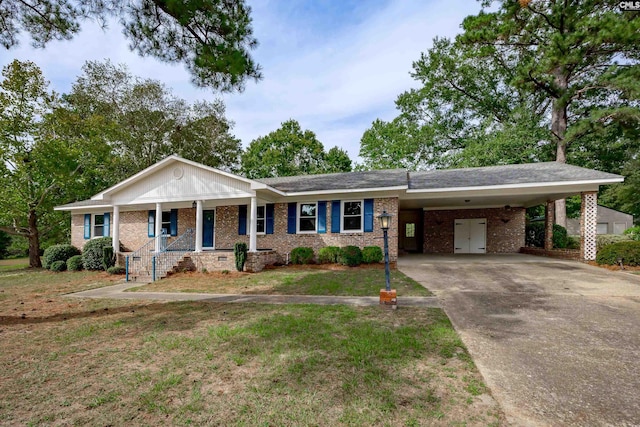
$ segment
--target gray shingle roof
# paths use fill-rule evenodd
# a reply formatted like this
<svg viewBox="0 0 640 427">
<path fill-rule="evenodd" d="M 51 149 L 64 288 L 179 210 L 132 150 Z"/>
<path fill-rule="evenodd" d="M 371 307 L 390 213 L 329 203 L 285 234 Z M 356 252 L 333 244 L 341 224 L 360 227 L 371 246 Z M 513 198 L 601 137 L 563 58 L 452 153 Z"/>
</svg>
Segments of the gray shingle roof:
<svg viewBox="0 0 640 427">
<path fill-rule="evenodd" d="M 604 180 L 621 178 L 617 175 L 555 162 L 536 163 L 472 168 L 410 172 L 409 189 L 430 189 L 487 186 L 517 184 Z"/>
<path fill-rule="evenodd" d="M 340 173 L 317 175 L 306 175 L 286 177 L 257 179 L 261 182 L 283 192 L 293 192 L 343 190 L 365 189 L 391 187 L 403 186 L 407 186 L 407 171 L 403 169 L 396 169 L 392 170 L 386 170 Z"/>
<path fill-rule="evenodd" d="M 88 200 L 84 200 L 58 206 L 55 207 L 58 208 L 68 208 L 81 207 L 104 206 L 110 206 L 110 203 L 107 201 L 86 199 Z"/>
</svg>

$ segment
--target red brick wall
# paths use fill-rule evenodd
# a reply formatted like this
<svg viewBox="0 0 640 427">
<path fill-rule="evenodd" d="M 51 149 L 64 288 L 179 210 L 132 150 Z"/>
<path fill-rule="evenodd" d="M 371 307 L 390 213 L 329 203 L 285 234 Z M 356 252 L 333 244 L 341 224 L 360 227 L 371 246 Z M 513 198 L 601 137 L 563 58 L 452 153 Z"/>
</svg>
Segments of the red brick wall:
<svg viewBox="0 0 640 427">
<path fill-rule="evenodd" d="M 496 208 L 494 209 L 458 210 L 424 211 L 424 240 L 423 247 L 425 253 L 454 253 L 454 219 L 487 218 L 486 241 L 486 253 L 517 253 L 525 243 L 525 208 Z"/>
</svg>

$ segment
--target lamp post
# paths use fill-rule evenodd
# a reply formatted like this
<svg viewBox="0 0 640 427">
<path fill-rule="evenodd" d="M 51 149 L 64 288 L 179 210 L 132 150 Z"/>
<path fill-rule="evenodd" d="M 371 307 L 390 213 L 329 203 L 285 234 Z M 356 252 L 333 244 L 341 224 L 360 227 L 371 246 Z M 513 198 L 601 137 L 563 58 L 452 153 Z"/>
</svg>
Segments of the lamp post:
<svg viewBox="0 0 640 427">
<path fill-rule="evenodd" d="M 386 286 L 385 289 L 387 292 L 391 292 L 390 281 L 389 254 L 388 241 L 388 231 L 390 224 L 391 215 L 384 210 L 382 214 L 378 216 L 380 223 L 381 229 L 383 230 L 384 248 L 385 274 L 385 282 Z"/>
</svg>

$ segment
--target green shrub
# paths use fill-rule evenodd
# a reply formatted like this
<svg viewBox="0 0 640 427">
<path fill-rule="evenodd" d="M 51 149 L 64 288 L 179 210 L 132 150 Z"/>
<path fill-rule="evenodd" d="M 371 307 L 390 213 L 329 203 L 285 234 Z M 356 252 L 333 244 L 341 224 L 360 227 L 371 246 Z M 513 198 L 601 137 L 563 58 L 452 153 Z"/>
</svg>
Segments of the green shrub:
<svg viewBox="0 0 640 427">
<path fill-rule="evenodd" d="M 84 246 L 82 254 L 83 267 L 88 270 L 103 270 L 104 248 L 112 246 L 112 237 L 102 237 L 89 240 Z"/>
<path fill-rule="evenodd" d="M 566 248 L 569 249 L 580 249 L 580 237 L 578 236 L 567 236 L 567 244 Z"/>
<path fill-rule="evenodd" d="M 126 271 L 125 267 L 119 266 L 112 266 L 106 269 L 107 273 L 113 275 L 123 275 L 127 272 Z"/>
<path fill-rule="evenodd" d="M 526 246 L 540 247 L 544 247 L 545 227 L 544 222 L 532 222 L 534 223 L 527 224 L 525 228 L 525 242 Z"/>
<path fill-rule="evenodd" d="M 235 263 L 237 271 L 243 271 L 244 267 L 247 257 L 247 244 L 242 242 L 237 242 L 234 246 Z"/>
<path fill-rule="evenodd" d="M 367 246 L 362 249 L 362 261 L 367 264 L 379 263 L 382 262 L 384 256 L 382 250 L 379 246 Z"/>
<path fill-rule="evenodd" d="M 103 248 L 103 259 L 102 261 L 104 270 L 108 270 L 109 268 L 114 266 L 116 261 L 116 257 L 114 253 L 113 248 L 112 246 L 108 246 Z"/>
<path fill-rule="evenodd" d="M 362 262 L 362 252 L 360 248 L 356 246 L 346 246 L 340 249 L 339 262 L 344 265 L 351 266 L 359 266 Z"/>
<path fill-rule="evenodd" d="M 290 258 L 293 264 L 302 264 L 304 265 L 312 263 L 314 259 L 314 252 L 312 248 L 308 247 L 295 247 L 291 252 Z"/>
<path fill-rule="evenodd" d="M 54 261 L 50 266 L 50 270 L 53 271 L 57 272 L 61 272 L 66 270 L 66 262 L 61 260 L 57 260 L 59 261 Z"/>
<path fill-rule="evenodd" d="M 618 259 L 622 257 L 623 264 L 630 266 L 640 266 L 640 241 L 622 241 L 615 243 L 606 246 L 599 251 L 596 258 L 596 262 L 599 264 L 614 265 L 618 264 Z"/>
<path fill-rule="evenodd" d="M 340 248 L 336 246 L 327 246 L 320 249 L 318 253 L 318 261 L 321 263 L 337 263 L 340 251 Z"/>
<path fill-rule="evenodd" d="M 57 244 L 49 247 L 45 250 L 42 259 L 42 264 L 44 268 L 50 269 L 53 262 L 57 261 L 61 261 L 65 262 L 71 257 L 82 254 L 76 247 L 68 244 Z"/>
<path fill-rule="evenodd" d="M 75 255 L 68 259 L 66 265 L 67 263 L 67 270 L 72 271 L 80 271 L 83 269 L 82 256 L 80 255 Z"/>
<path fill-rule="evenodd" d="M 566 228 L 558 224 L 553 224 L 553 234 L 552 238 L 553 244 L 553 248 L 557 248 L 562 249 L 567 247 L 567 243 L 568 237 Z"/>
<path fill-rule="evenodd" d="M 640 241 L 640 226 L 634 226 L 624 231 L 624 235 L 625 235 L 631 239 L 636 241 Z"/>
<path fill-rule="evenodd" d="M 630 239 L 628 235 L 620 235 L 606 234 L 596 235 L 596 247 L 597 253 L 605 247 L 612 244 L 624 241 L 629 241 Z"/>
</svg>

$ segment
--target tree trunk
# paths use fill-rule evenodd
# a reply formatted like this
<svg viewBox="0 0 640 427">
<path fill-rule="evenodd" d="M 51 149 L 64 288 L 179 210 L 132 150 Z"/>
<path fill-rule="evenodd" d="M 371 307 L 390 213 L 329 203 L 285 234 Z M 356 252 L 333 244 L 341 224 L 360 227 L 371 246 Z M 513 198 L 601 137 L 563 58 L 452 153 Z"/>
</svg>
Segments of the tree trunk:
<svg viewBox="0 0 640 427">
<path fill-rule="evenodd" d="M 35 210 L 29 210 L 28 218 L 29 232 L 28 238 L 29 246 L 29 264 L 31 268 L 41 268 L 42 266 L 40 256 L 39 232 L 37 226 L 37 215 Z"/>
<path fill-rule="evenodd" d="M 567 147 L 565 137 L 567 126 L 567 108 L 566 101 L 560 98 L 555 98 L 552 108 L 551 128 L 553 136 L 556 138 L 556 161 L 562 163 L 566 163 L 566 157 Z M 560 199 L 555 201 L 555 223 L 560 225 L 566 228 L 566 203 L 565 199 Z M 563 73 L 561 69 L 554 70 L 554 81 L 558 91 L 562 97 L 566 92 L 568 87 L 567 78 Z"/>
</svg>

